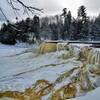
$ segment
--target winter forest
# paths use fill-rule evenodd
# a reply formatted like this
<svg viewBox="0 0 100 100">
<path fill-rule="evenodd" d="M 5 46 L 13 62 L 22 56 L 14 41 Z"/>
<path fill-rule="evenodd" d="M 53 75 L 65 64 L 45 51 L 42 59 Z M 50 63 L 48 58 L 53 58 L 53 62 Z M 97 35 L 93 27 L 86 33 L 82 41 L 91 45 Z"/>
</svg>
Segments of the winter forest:
<svg viewBox="0 0 100 100">
<path fill-rule="evenodd" d="M 73 1 L 65 0 L 31 0 L 15 0 L 0 0 L 0 100 L 100 100 L 100 15 L 99 8 L 100 0 L 71 0 Z M 92 12 L 95 15 L 91 16 Z M 7 6 L 11 8 L 10 11 Z M 75 18 L 75 11 L 77 14 Z M 39 7 L 40 4 L 43 7 Z M 15 17 L 13 18 L 13 13 Z M 13 12 L 12 15 L 11 11 Z M 43 16 L 40 15 L 43 14 Z"/>
<path fill-rule="evenodd" d="M 14 44 L 18 41 L 23 42 L 27 42 L 34 43 L 33 39 L 32 38 L 35 34 L 39 35 L 39 37 L 45 40 L 49 39 L 52 40 L 72 40 L 89 41 L 87 40 L 94 41 L 99 41 L 100 39 L 100 28 L 99 30 L 100 24 L 100 15 L 94 18 L 92 18 L 88 16 L 86 10 L 88 9 L 83 5 L 79 7 L 77 13 L 77 18 L 75 18 L 71 15 L 71 11 L 67 11 L 67 8 L 65 8 L 62 10 L 62 14 L 56 15 L 55 16 L 41 17 L 37 19 L 31 18 L 27 18 L 24 20 L 18 21 L 14 23 L 9 22 L 7 23 L 2 24 L 2 26 L 0 32 L 0 40 L 2 43 L 9 44 Z M 39 23 L 38 21 L 39 25 L 35 24 L 38 19 Z M 31 37 L 31 41 L 30 39 Z"/>
</svg>

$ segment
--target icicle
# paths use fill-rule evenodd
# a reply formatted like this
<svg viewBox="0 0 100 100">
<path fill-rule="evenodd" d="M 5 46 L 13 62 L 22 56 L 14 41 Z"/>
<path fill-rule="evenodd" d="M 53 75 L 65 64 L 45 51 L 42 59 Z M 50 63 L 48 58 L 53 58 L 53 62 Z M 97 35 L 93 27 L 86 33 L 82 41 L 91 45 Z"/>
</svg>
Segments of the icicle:
<svg viewBox="0 0 100 100">
<path fill-rule="evenodd" d="M 100 68 L 100 51 L 96 51 L 95 58 L 95 65 Z"/>
<path fill-rule="evenodd" d="M 93 55 L 94 53 L 92 48 L 88 54 L 87 61 L 90 65 L 92 63 L 91 60 L 93 59 Z"/>
</svg>

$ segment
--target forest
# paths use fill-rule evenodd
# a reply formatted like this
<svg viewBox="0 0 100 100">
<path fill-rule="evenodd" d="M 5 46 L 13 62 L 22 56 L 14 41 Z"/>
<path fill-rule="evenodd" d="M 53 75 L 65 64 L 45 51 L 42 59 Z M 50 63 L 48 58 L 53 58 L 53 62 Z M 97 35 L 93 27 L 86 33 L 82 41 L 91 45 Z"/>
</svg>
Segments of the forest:
<svg viewBox="0 0 100 100">
<path fill-rule="evenodd" d="M 57 15 L 51 16 L 40 17 L 36 15 L 33 16 L 33 18 L 29 18 L 29 17 L 24 20 L 16 21 L 15 23 L 8 21 L 7 22 L 2 24 L 0 31 L 0 42 L 6 44 L 14 44 L 18 42 L 23 42 L 34 43 L 34 37 L 45 40 L 71 40 L 88 41 L 99 41 L 100 39 L 100 15 L 99 15 L 96 17 L 92 17 L 87 15 L 87 8 L 83 5 L 79 7 L 77 11 L 77 16 L 75 19 L 72 15 L 70 9 L 68 12 L 67 8 L 64 8 L 62 11 L 62 13 Z M 34 18 L 34 16 L 36 17 L 38 18 Z"/>
</svg>

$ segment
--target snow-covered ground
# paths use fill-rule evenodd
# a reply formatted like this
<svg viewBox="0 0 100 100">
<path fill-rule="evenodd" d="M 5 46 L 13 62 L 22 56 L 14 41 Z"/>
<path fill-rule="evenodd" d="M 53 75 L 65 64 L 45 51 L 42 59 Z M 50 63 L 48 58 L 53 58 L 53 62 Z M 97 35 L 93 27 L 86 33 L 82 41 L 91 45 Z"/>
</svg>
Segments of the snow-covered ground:
<svg viewBox="0 0 100 100">
<path fill-rule="evenodd" d="M 100 87 L 96 89 L 91 92 L 88 93 L 84 96 L 78 97 L 70 100 L 100 100 Z"/>
<path fill-rule="evenodd" d="M 69 61 L 58 59 L 58 58 L 60 54 L 56 53 L 58 52 L 54 53 L 53 53 L 42 55 L 39 56 L 39 55 L 34 54 L 34 52 L 22 53 L 21 55 L 20 53 L 26 50 L 28 50 L 28 48 L 24 48 L 13 46 L 9 46 L 1 45 L 0 48 L 0 81 L 0 91 L 12 90 L 16 90 L 21 91 L 27 87 L 31 86 L 32 84 L 36 82 L 36 80 L 43 79 L 50 80 L 48 81 L 52 82 L 57 78 L 57 74 L 58 75 L 65 71 L 65 70 L 69 70 L 80 65 L 80 62 L 77 63 L 77 62 L 69 60 Z M 52 67 L 52 64 L 60 64 L 56 67 Z M 45 67 L 47 65 L 50 67 Z M 19 56 L 18 54 L 19 52 Z M 63 63 L 65 64 L 62 64 Z"/>
<path fill-rule="evenodd" d="M 37 51 L 36 46 L 30 46 L 32 47 L 19 45 L 13 46 L 9 46 L 0 44 L 0 91 L 23 91 L 27 88 L 32 86 L 32 84 L 36 84 L 34 83 L 38 80 L 44 79 L 47 80 L 51 83 L 55 82 L 56 79 L 63 73 L 77 67 L 82 66 L 82 63 L 79 61 L 74 60 L 74 58 L 72 59 L 60 59 L 62 52 L 48 53 L 49 54 L 40 55 L 37 53 L 35 52 Z M 87 100 L 85 99 L 94 100 L 99 100 L 100 98 L 100 94 L 99 96 L 100 90 L 100 88 L 97 89 L 91 92 L 84 96 L 73 99 L 74 100 Z M 63 86 L 70 82 L 70 80 L 68 80 L 64 82 L 55 86 L 55 88 L 58 88 Z M 33 53 L 30 49 L 32 48 L 34 52 Z M 26 52 L 27 51 L 29 52 Z"/>
</svg>

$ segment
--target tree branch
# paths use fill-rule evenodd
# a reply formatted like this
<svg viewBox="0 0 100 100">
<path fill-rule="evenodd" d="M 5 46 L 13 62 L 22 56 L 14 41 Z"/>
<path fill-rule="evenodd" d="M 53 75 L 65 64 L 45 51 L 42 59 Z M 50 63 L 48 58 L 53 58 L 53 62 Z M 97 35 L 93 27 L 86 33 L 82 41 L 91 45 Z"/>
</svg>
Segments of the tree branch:
<svg viewBox="0 0 100 100">
<path fill-rule="evenodd" d="M 27 13 L 27 15 L 30 11 L 33 15 L 34 11 L 38 11 L 43 13 L 43 9 L 41 9 L 34 7 L 26 5 L 20 0 L 7 0 L 8 4 L 12 7 L 12 9 L 16 11 L 21 10 L 19 9 L 16 7 L 15 7 L 13 3 L 15 3 L 13 2 L 21 4 L 22 8 L 23 6 L 24 13 Z"/>
</svg>

